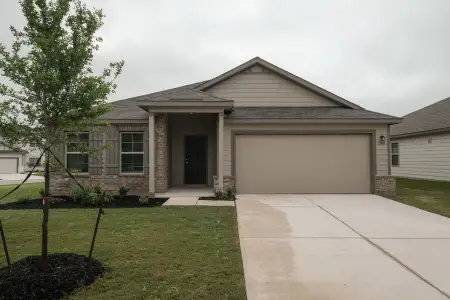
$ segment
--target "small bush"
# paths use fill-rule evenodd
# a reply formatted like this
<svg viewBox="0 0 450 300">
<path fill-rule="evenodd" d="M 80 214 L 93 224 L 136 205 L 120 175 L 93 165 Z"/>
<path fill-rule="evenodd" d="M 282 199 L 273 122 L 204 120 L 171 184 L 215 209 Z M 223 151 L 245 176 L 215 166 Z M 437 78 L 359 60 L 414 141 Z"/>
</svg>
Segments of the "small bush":
<svg viewBox="0 0 450 300">
<path fill-rule="evenodd" d="M 84 190 L 80 187 L 81 186 L 75 185 L 71 187 L 69 193 L 74 203 L 80 203 L 83 205 L 84 205 L 86 197 L 86 191 L 82 191 Z"/>
<path fill-rule="evenodd" d="M 119 189 L 119 197 L 120 199 L 124 199 L 127 195 L 130 189 L 124 186 L 121 186 Z"/>
<path fill-rule="evenodd" d="M 22 196 L 18 198 L 16 202 L 16 203 L 21 204 L 27 203 L 30 199 L 30 197 L 28 196 Z"/>
<path fill-rule="evenodd" d="M 236 200 L 234 189 L 229 188 L 226 192 L 216 191 L 214 196 L 215 200 L 227 200 L 231 201 Z"/>
<path fill-rule="evenodd" d="M 108 193 L 104 192 L 100 187 L 88 188 L 83 189 L 78 186 L 73 186 L 70 191 L 70 195 L 75 203 L 80 203 L 81 205 L 98 206 L 112 202 L 112 196 Z"/>
<path fill-rule="evenodd" d="M 139 198 L 139 204 L 144 205 L 148 204 L 149 201 L 149 197 L 144 195 L 141 195 Z"/>
<path fill-rule="evenodd" d="M 40 190 L 39 188 L 39 194 L 41 197 L 45 197 L 46 195 L 45 196 L 45 191 L 42 187 Z"/>
</svg>

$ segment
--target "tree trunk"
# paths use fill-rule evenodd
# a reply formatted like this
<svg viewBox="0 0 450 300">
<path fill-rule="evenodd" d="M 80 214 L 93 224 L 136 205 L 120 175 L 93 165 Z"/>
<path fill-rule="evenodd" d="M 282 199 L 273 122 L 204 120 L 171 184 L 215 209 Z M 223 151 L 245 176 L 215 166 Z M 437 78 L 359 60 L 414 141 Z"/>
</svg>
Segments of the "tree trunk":
<svg viewBox="0 0 450 300">
<path fill-rule="evenodd" d="M 49 163 L 50 156 L 48 151 L 45 151 L 45 168 L 44 173 L 45 183 L 43 199 L 43 209 L 42 232 L 42 268 L 45 269 L 48 263 L 48 212 L 49 214 L 48 204 L 50 193 L 50 161 Z"/>
<path fill-rule="evenodd" d="M 50 156 L 48 151 L 45 151 L 45 156 L 44 154 L 45 160 L 44 179 L 45 179 L 44 192 L 46 197 L 50 196 L 50 164 L 49 159 L 50 161 Z"/>
<path fill-rule="evenodd" d="M 42 231 L 42 268 L 44 269 L 47 267 L 48 263 L 48 213 L 49 215 L 48 203 L 49 199 L 47 197 L 43 197 L 43 210 Z"/>
</svg>

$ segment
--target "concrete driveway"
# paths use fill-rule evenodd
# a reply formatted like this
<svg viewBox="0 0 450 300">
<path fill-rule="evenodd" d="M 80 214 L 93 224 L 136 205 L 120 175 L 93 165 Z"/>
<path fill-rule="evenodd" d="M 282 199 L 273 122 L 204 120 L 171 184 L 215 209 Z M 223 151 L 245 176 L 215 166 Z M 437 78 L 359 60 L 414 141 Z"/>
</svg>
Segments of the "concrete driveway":
<svg viewBox="0 0 450 300">
<path fill-rule="evenodd" d="M 242 195 L 236 200 L 240 239 L 244 268 L 248 300 L 282 299 L 321 300 L 407 299 L 428 300 L 449 299 L 450 289 L 450 219 L 373 195 Z"/>
<path fill-rule="evenodd" d="M 19 174 L 0 174 L 0 185 L 4 185 L 17 184 L 21 183 L 25 178 L 28 174 L 21 174 L 17 173 Z M 44 182 L 44 177 L 42 176 L 37 176 L 33 175 L 27 180 L 27 183 L 29 183 Z"/>
</svg>

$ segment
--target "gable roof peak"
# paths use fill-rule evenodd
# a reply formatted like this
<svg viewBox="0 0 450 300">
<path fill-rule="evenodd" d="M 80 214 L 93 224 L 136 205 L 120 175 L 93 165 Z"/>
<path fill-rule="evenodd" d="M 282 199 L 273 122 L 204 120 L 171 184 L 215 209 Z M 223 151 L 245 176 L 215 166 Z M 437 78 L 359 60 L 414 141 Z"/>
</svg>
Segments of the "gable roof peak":
<svg viewBox="0 0 450 300">
<path fill-rule="evenodd" d="M 265 60 L 257 56 L 254 58 L 220 75 L 195 87 L 196 90 L 204 91 L 209 88 L 218 84 L 243 71 L 247 69 L 255 64 L 260 64 L 265 68 L 292 82 L 325 98 L 341 105 L 348 108 L 357 109 L 363 109 L 363 108 L 354 103 L 351 102 L 328 91 L 317 86 Z"/>
</svg>

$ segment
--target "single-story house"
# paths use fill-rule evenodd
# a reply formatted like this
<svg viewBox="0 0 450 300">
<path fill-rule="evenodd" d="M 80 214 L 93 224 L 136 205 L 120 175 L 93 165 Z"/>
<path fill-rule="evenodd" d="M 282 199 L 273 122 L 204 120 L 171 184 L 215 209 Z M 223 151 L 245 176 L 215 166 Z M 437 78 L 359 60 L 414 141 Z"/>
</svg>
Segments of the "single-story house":
<svg viewBox="0 0 450 300">
<path fill-rule="evenodd" d="M 20 173 L 24 172 L 25 164 L 28 152 L 24 150 L 19 148 L 13 147 L 0 140 L 0 174 L 13 174 Z"/>
<path fill-rule="evenodd" d="M 403 117 L 403 123 L 391 126 L 391 145 L 392 175 L 399 177 L 424 179 L 435 180 L 450 181 L 450 97 L 413 112 Z"/>
<path fill-rule="evenodd" d="M 217 190 L 236 189 L 236 193 L 247 194 L 276 193 L 370 193 L 395 194 L 395 180 L 391 175 L 389 152 L 389 125 L 401 122 L 400 118 L 367 110 L 260 58 L 256 57 L 212 79 L 171 89 L 118 101 L 112 103 L 113 109 L 100 118 L 110 122 L 111 127 L 103 132 L 88 132 L 70 136 L 68 145 L 61 145 L 57 152 L 69 169 L 76 169 L 79 181 L 116 191 L 121 185 L 150 194 L 167 192 L 171 187 L 204 186 Z M 70 183 L 68 178 L 55 171 L 51 183 L 53 193 L 66 193 Z M 94 155 L 78 153 L 75 144 L 88 141 L 91 147 L 112 146 Z"/>
</svg>

